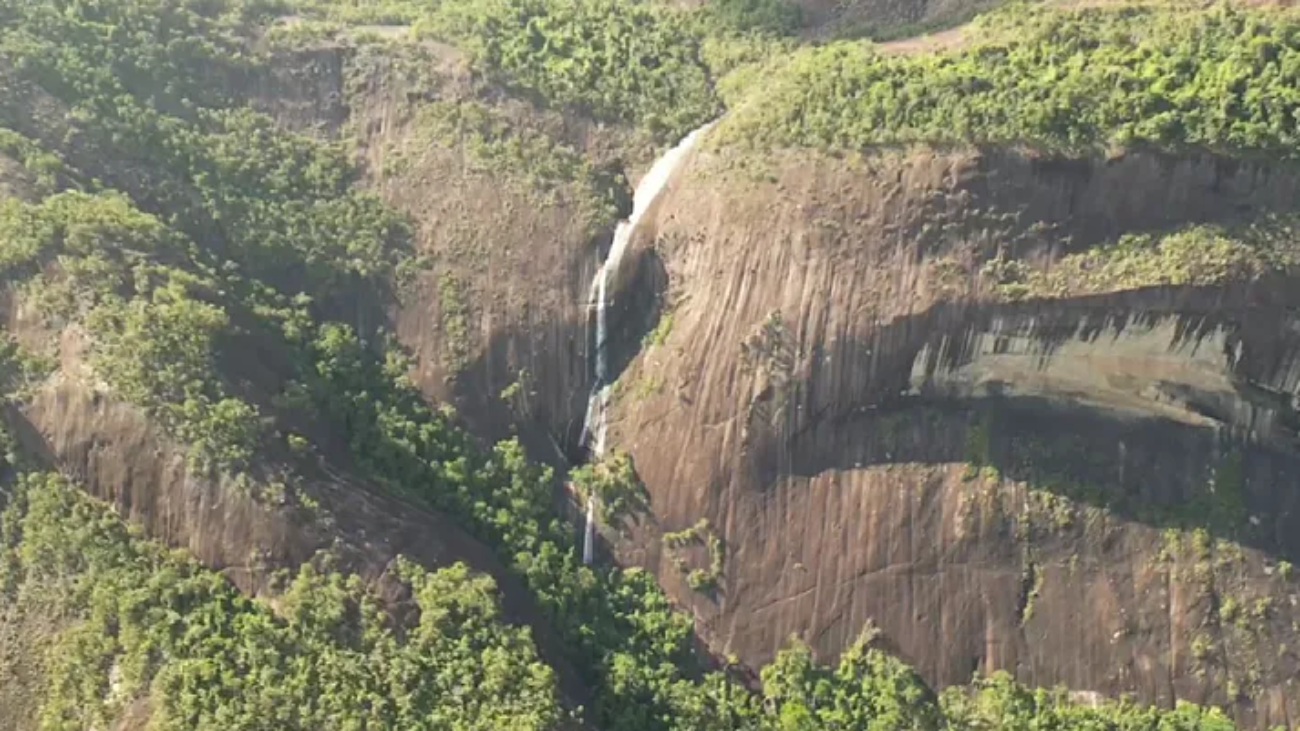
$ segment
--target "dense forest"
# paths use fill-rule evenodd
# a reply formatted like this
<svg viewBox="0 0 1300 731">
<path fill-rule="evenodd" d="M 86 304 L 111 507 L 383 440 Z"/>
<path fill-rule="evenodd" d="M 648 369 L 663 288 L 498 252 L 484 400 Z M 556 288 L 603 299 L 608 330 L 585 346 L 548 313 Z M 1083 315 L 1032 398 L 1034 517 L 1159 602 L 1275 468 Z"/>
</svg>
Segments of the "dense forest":
<svg viewBox="0 0 1300 731">
<path fill-rule="evenodd" d="M 869 44 L 837 43 L 806 50 L 778 62 L 769 95 L 742 108 L 728 121 L 736 138 L 753 142 L 859 149 L 875 144 L 960 141 L 1030 143 L 1049 149 L 1078 152 L 1133 145 L 1294 156 L 1297 142 L 1296 19 L 1293 15 L 1269 15 L 1223 7 L 1192 14 L 1174 14 L 1150 8 L 1051 13 L 1029 6 L 1016 6 L 984 16 L 973 25 L 980 40 L 969 48 L 943 53 L 897 57 L 879 56 Z"/>
<path fill-rule="evenodd" d="M 154 723 L 161 729 L 546 729 L 577 722 L 607 731 L 718 729 L 1231 729 L 1223 713 L 1186 704 L 1164 711 L 1122 702 L 1078 706 L 1065 692 L 1026 689 L 1003 674 L 936 695 L 910 668 L 875 645 L 871 631 L 829 668 L 796 641 L 753 683 L 697 652 L 692 623 L 642 570 L 580 564 L 571 528 L 554 509 L 555 471 L 529 459 L 517 440 L 484 446 L 463 429 L 452 409 L 429 403 L 408 377 L 410 360 L 382 325 L 384 307 L 422 266 L 409 222 L 367 189 L 348 142 L 285 130 L 253 107 L 244 92 L 269 72 L 270 57 L 252 41 L 284 15 L 305 18 L 309 28 L 279 39 L 286 44 L 366 25 L 410 24 L 412 38 L 436 38 L 466 49 L 481 77 L 545 106 L 627 126 L 661 145 L 734 106 L 723 140 L 845 149 L 912 141 L 1015 141 L 1069 149 L 1136 143 L 1294 155 L 1300 113 L 1300 25 L 1288 16 L 1219 9 L 1174 17 L 1158 11 L 1000 14 L 985 20 L 988 44 L 951 54 L 886 59 L 866 41 L 795 50 L 800 14 L 787 3 L 726 0 L 689 11 L 629 0 L 460 0 L 363 3 L 323 0 L 0 0 L 0 150 L 33 181 L 26 193 L 0 198 L 0 263 L 13 309 L 43 333 L 80 332 L 86 364 L 113 397 L 136 404 L 188 450 L 193 469 L 234 475 L 249 491 L 297 496 L 298 465 L 324 434 L 339 438 L 365 482 L 450 516 L 493 549 L 525 583 L 593 696 L 590 708 L 568 708 L 528 632 L 503 623 L 493 582 L 460 566 L 430 570 L 408 563 L 399 572 L 418 605 L 418 624 L 399 627 L 354 576 L 310 565 L 292 574 L 275 602 L 244 598 L 219 575 L 155 543 L 76 489 L 75 481 L 24 459 L 10 439 L 0 560 L 0 624 L 35 615 L 59 619 L 30 649 L 48 656 L 47 676 L 31 682 L 41 729 L 104 728 L 146 694 Z M 596 176 L 572 151 L 543 142 L 518 145 L 478 107 L 441 108 L 434 121 L 456 134 L 474 125 L 482 153 L 514 166 L 550 159 L 546 180 Z M 1289 268 L 1288 258 L 1204 232 L 1160 242 L 1126 242 L 1113 259 L 1135 251 L 1208 250 L 1189 282 L 1230 267 Z M 58 348 L 23 347 L 11 334 L 4 354 L 5 388 L 13 409 L 60 363 Z M 625 462 L 577 477 L 614 497 L 636 478 Z M 234 352 L 260 352 L 272 377 L 251 386 Z M 1066 270 L 1058 281 L 1007 279 L 1029 291 L 1091 286 Z M 745 101 L 757 74 L 774 78 L 763 98 Z M 615 215 L 607 208 L 592 221 L 607 226 Z"/>
</svg>

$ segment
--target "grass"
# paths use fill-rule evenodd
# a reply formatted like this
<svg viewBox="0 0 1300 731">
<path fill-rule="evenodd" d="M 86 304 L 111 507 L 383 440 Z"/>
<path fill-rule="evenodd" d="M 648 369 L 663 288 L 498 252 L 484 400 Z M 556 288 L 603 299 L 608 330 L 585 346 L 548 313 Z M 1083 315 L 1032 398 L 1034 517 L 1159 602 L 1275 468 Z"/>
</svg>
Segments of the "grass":
<svg viewBox="0 0 1300 731">
<path fill-rule="evenodd" d="M 643 346 L 648 348 L 661 346 L 665 344 L 672 331 L 674 324 L 674 314 L 671 310 L 663 313 L 660 317 L 654 328 L 643 338 Z"/>
<path fill-rule="evenodd" d="M 662 374 L 652 376 L 648 374 L 643 374 L 635 383 L 631 391 L 630 396 L 633 402 L 637 402 L 642 401 L 662 392 L 665 382 L 664 378 Z"/>
<path fill-rule="evenodd" d="M 1002 299 L 1013 301 L 1029 298 L 1056 298 L 1160 286 L 1213 286 L 1235 281 L 1250 281 L 1271 274 L 1287 274 L 1297 271 L 1300 260 L 1300 230 L 1294 217 L 1268 217 L 1248 224 L 1228 226 L 1214 225 L 1195 225 L 1160 234 L 1128 234 L 1113 242 L 1064 256 L 1046 271 L 1032 270 L 1022 261 L 1000 258 L 985 263 L 980 273 Z"/>
</svg>

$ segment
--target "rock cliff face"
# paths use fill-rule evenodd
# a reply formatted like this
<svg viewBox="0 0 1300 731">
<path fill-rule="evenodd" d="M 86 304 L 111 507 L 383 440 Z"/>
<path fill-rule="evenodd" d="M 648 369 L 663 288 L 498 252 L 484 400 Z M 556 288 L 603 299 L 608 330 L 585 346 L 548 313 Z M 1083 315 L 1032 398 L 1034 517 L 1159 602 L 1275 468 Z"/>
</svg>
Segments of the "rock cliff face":
<svg viewBox="0 0 1300 731">
<path fill-rule="evenodd" d="M 1024 681 L 1147 700 L 1232 703 L 1247 726 L 1295 725 L 1300 669 L 1300 583 L 1290 569 L 1300 558 L 1300 456 L 1296 453 L 1299 331 L 1293 282 L 1259 281 L 1218 288 L 1161 288 L 1012 303 L 1003 301 L 980 271 L 999 254 L 1041 267 L 1125 233 L 1295 206 L 1300 174 L 1270 164 L 1132 152 L 1107 160 L 1068 160 L 1021 150 L 890 150 L 851 160 L 782 153 L 763 157 L 706 146 L 644 220 L 614 287 L 615 373 L 622 373 L 611 415 L 611 445 L 630 452 L 651 495 L 651 514 L 605 533 L 616 559 L 650 567 L 678 602 L 692 610 L 706 644 L 757 669 L 794 633 L 829 659 L 874 621 L 897 652 L 937 685 L 966 682 L 973 672 L 1008 668 Z M 468 93 L 461 62 L 451 49 L 427 47 L 438 78 L 393 84 L 393 69 L 359 51 L 321 50 L 286 65 L 285 77 L 261 80 L 265 108 L 288 126 L 357 138 L 374 190 L 415 219 L 417 246 L 429 265 L 403 282 L 389 315 L 399 337 L 416 355 L 414 378 L 431 398 L 450 400 L 485 440 L 518 432 L 533 455 L 560 465 L 574 459 L 592 377 L 589 284 L 609 238 L 587 225 L 581 204 L 565 191 L 542 196 L 522 179 L 483 167 L 454 144 L 430 138 L 415 114 L 421 103 Z M 348 482 L 339 465 L 308 470 L 308 493 L 320 506 L 278 505 L 186 468 L 184 457 L 139 413 L 72 379 L 50 384 L 10 418 L 33 446 L 158 537 L 187 548 L 252 594 L 261 591 L 274 567 L 297 565 L 330 546 L 382 589 L 390 558 L 402 552 L 434 565 L 462 559 L 498 578 L 511 621 L 534 621 L 526 597 L 487 551 L 443 519 Z M 493 98 L 503 113 L 551 131 L 597 161 L 633 171 L 647 163 L 646 147 L 627 132 Z M 667 550 L 660 539 L 703 518 L 717 543 Z M 542 651 L 568 681 L 545 628 L 533 622 Z M 0 158 L 0 180 L 20 181 L 16 168 Z M 697 591 L 685 577 L 720 569 Z"/>
<path fill-rule="evenodd" d="M 435 74 L 409 79 L 394 59 L 347 52 L 346 73 L 324 75 L 339 85 L 313 84 L 311 98 L 324 100 L 347 95 L 350 129 L 359 141 L 370 184 L 388 202 L 414 220 L 415 245 L 425 266 L 409 276 L 390 315 L 395 333 L 416 358 L 415 382 L 431 397 L 454 404 L 476 433 L 490 441 L 518 434 L 536 457 L 558 465 L 569 463 L 581 432 L 590 380 L 586 325 L 591 308 L 586 291 L 612 238 L 613 221 L 592 225 L 589 192 L 578 184 L 547 187 L 517 168 L 527 161 L 495 166 L 469 150 L 476 143 L 461 134 L 432 131 L 420 112 L 432 103 L 470 99 L 480 102 L 515 134 L 537 134 L 580 155 L 618 184 L 618 173 L 644 168 L 652 152 L 646 142 L 619 125 L 597 125 L 579 115 L 542 111 L 532 105 L 479 86 L 464 67 L 464 55 L 446 46 L 423 44 L 419 62 L 437 65 Z M 292 124 L 303 102 L 284 103 L 285 97 L 272 93 L 276 115 Z M 500 397 L 513 384 L 519 385 L 513 398 Z"/>
<path fill-rule="evenodd" d="M 1000 302 L 978 271 L 1000 251 L 1046 267 L 1062 255 L 1122 234 L 1294 204 L 1297 191 L 1293 172 L 1201 156 L 1175 158 L 1137 152 L 1110 160 L 1068 161 L 1021 152 L 897 152 L 854 161 L 787 160 L 756 167 L 734 152 L 702 153 L 663 204 L 625 278 L 630 290 L 658 280 L 663 302 L 658 328 L 623 375 L 613 414 L 613 442 L 631 452 L 650 492 L 653 516 L 609 534 L 620 557 L 656 569 L 664 585 L 694 611 L 705 640 L 754 667 L 768 660 L 792 632 L 833 656 L 871 620 L 933 683 L 964 683 L 974 671 L 1011 670 L 1025 681 L 1169 703 L 1176 698 L 1236 704 L 1240 721 L 1259 726 L 1292 722 L 1296 714 L 1295 583 L 1288 564 L 1300 554 L 1296 439 L 1297 339 L 1292 285 L 1264 281 L 1220 288 L 1165 288 L 1016 303 Z M 713 556 L 663 548 L 660 536 L 705 518 L 726 549 L 714 590 L 692 591 L 682 570 L 707 566 Z M 653 324 L 629 305 L 627 343 Z"/>
<path fill-rule="evenodd" d="M 324 561 L 334 568 L 361 576 L 399 622 L 412 618 L 409 589 L 392 574 L 398 555 L 434 568 L 461 562 L 494 578 L 500 590 L 505 620 L 531 627 L 536 644 L 561 679 L 562 689 L 574 703 L 584 703 L 588 692 L 569 666 L 524 584 L 502 564 L 494 552 L 451 520 L 349 476 L 347 462 L 335 453 L 296 460 L 292 485 L 285 485 L 272 463 L 264 464 L 257 475 L 242 481 L 190 465 L 184 447 L 176 444 L 144 412 L 101 390 L 80 359 L 84 344 L 74 327 L 62 335 L 59 370 L 21 405 L 6 407 L 4 418 L 27 454 L 65 474 L 156 540 L 184 549 L 206 566 L 220 572 L 247 595 L 273 597 L 285 589 L 276 574 L 282 569 L 296 571 L 303 563 Z M 31 345 L 55 337 L 10 313 L 10 329 Z"/>
<path fill-rule="evenodd" d="M 1062 300 L 1002 303 L 978 272 L 999 253 L 1041 266 L 1124 233 L 1235 217 L 1294 204 L 1299 180 L 1291 170 L 1200 155 L 1172 156 L 1138 152 L 1092 162 L 997 150 L 888 151 L 852 161 L 780 154 L 761 161 L 727 150 L 704 150 L 643 223 L 615 286 L 613 371 L 622 374 L 612 414 L 612 445 L 630 451 L 652 496 L 652 516 L 606 535 L 618 560 L 650 566 L 680 603 L 694 610 L 703 640 L 757 668 L 794 632 L 830 658 L 874 620 L 901 654 L 938 685 L 966 682 L 973 671 L 1012 670 L 1024 681 L 1168 703 L 1177 698 L 1237 705 L 1240 720 L 1259 727 L 1288 722 L 1296 715 L 1295 585 L 1286 566 L 1300 551 L 1294 540 L 1295 420 L 1287 394 L 1296 388 L 1287 283 L 1114 292 Z M 591 376 L 592 325 L 586 292 L 606 241 L 582 229 L 578 207 L 562 198 L 542 203 L 528 190 L 440 145 L 425 145 L 410 166 L 391 173 L 383 158 L 419 136 L 400 94 L 366 104 L 365 148 L 378 189 L 417 220 L 419 245 L 433 263 L 407 290 L 395 314 L 399 336 L 417 355 L 416 379 L 432 397 L 449 398 L 482 436 L 521 435 L 534 455 L 558 464 L 574 459 Z M 715 590 L 693 591 L 682 567 L 707 569 L 714 559 L 704 547 L 666 552 L 660 536 L 706 519 L 726 550 Z M 572 138 L 598 150 L 609 145 L 570 119 Z"/>
</svg>

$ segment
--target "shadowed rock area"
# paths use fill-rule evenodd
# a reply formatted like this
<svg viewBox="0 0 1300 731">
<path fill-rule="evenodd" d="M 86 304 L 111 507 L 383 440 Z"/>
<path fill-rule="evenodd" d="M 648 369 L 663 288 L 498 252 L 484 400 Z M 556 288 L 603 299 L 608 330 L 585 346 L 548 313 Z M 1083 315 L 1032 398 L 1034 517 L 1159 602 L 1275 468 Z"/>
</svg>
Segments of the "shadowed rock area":
<svg viewBox="0 0 1300 731">
<path fill-rule="evenodd" d="M 833 657 L 871 620 L 937 686 L 966 682 L 973 673 L 1007 669 L 1024 681 L 1170 704 L 1176 699 L 1230 704 L 1247 727 L 1289 723 L 1295 714 L 1294 582 L 1288 565 L 1297 558 L 1297 335 L 1291 282 L 1263 280 L 1220 287 L 1162 287 L 1005 304 L 980 272 L 984 263 L 1008 250 L 1041 267 L 1127 232 L 1157 230 L 1176 223 L 1228 221 L 1247 212 L 1288 207 L 1295 199 L 1295 175 L 1285 168 L 1136 152 L 1108 161 L 1067 161 L 1026 152 L 936 152 L 916 150 L 841 161 L 778 162 L 754 168 L 736 151 L 703 153 L 664 204 L 651 244 L 669 275 L 663 307 L 673 324 L 662 344 L 644 349 L 626 372 L 614 412 L 614 442 L 631 452 L 650 492 L 652 514 L 611 534 L 620 558 L 651 567 L 678 600 L 690 607 L 709 646 L 755 667 L 769 660 L 791 633 Z M 717 590 L 693 591 L 660 536 L 707 519 L 727 548 Z M 1219 608 L 1244 602 L 1261 606 L 1257 620 L 1225 622 Z"/>
</svg>

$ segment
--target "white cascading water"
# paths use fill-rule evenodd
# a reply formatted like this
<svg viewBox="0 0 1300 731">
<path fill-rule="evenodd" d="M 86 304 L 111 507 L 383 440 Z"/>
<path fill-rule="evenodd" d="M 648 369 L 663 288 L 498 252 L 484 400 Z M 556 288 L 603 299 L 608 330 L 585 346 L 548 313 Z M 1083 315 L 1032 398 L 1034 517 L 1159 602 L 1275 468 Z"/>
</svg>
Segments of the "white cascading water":
<svg viewBox="0 0 1300 731">
<path fill-rule="evenodd" d="M 590 565 L 594 558 L 595 510 L 595 496 L 593 494 L 588 496 L 586 508 L 586 520 L 584 536 L 583 560 L 585 565 Z"/>
<path fill-rule="evenodd" d="M 608 404 L 611 390 L 608 381 L 607 316 L 607 291 L 609 283 L 616 273 L 626 249 L 641 218 L 662 192 L 680 165 L 698 141 L 715 123 L 709 123 L 691 133 L 657 160 L 646 175 L 639 181 L 634 194 L 632 214 L 617 226 L 607 258 L 594 277 L 589 295 L 596 308 L 595 379 L 585 418 L 582 439 L 594 459 L 604 454 Z M 593 496 L 588 500 L 584 538 L 584 562 L 590 564 L 593 556 L 595 510 Z"/>
</svg>

